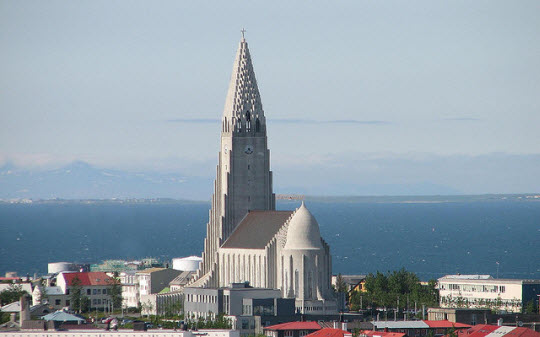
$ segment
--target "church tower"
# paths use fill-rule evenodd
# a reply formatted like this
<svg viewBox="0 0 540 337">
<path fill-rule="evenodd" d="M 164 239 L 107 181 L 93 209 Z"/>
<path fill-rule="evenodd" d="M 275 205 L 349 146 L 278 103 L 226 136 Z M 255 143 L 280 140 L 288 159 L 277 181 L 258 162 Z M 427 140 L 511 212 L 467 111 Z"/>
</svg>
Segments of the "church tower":
<svg viewBox="0 0 540 337">
<path fill-rule="evenodd" d="M 229 237 L 241 220 L 252 210 L 275 210 L 275 198 L 272 187 L 272 174 L 270 170 L 270 156 L 267 144 L 266 121 L 247 43 L 242 35 L 235 59 L 222 119 L 221 146 L 218 158 L 216 177 L 207 227 L 207 235 L 204 242 L 203 259 L 195 281 L 199 286 L 208 287 L 215 287 L 220 282 L 217 278 L 219 274 L 217 256 L 218 249 Z"/>
</svg>

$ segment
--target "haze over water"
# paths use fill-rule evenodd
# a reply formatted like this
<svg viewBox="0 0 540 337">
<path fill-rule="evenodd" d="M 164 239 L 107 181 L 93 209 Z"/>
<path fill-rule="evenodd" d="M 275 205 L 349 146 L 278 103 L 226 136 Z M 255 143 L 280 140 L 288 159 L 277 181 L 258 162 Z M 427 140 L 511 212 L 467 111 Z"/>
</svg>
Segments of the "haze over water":
<svg viewBox="0 0 540 337">
<path fill-rule="evenodd" d="M 334 273 L 359 274 L 405 268 L 416 273 L 425 280 L 451 273 L 471 273 L 488 274 L 508 278 L 540 278 L 540 202 L 515 198 L 506 199 L 502 197 L 477 200 L 465 197 L 451 197 L 451 202 L 441 202 L 441 198 L 424 197 L 422 202 L 386 197 L 373 199 L 351 198 L 307 200 L 306 204 L 320 223 L 321 234 L 331 247 Z M 97 263 L 104 259 L 134 259 L 151 256 L 166 260 L 177 257 L 201 254 L 208 216 L 209 203 L 185 203 L 133 204 L 105 203 L 87 204 L 70 202 L 45 204 L 0 204 L 0 274 L 15 270 L 21 275 L 47 272 L 47 263 L 62 261 Z M 298 202 L 279 201 L 278 209 L 293 209 L 298 206 Z"/>
</svg>

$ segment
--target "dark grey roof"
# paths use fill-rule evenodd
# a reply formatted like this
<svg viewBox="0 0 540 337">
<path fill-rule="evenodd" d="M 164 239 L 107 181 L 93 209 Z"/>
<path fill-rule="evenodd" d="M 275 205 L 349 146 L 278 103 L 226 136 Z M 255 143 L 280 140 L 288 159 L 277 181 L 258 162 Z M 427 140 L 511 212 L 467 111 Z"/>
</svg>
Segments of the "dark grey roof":
<svg viewBox="0 0 540 337">
<path fill-rule="evenodd" d="M 263 249 L 293 213 L 293 211 L 250 211 L 243 219 L 228 239 L 223 243 L 222 247 L 225 248 Z"/>
<path fill-rule="evenodd" d="M 181 274 L 180 274 L 170 282 L 169 281 L 169 285 L 175 285 L 184 286 L 188 284 L 195 272 L 189 271 L 182 271 Z"/>
</svg>

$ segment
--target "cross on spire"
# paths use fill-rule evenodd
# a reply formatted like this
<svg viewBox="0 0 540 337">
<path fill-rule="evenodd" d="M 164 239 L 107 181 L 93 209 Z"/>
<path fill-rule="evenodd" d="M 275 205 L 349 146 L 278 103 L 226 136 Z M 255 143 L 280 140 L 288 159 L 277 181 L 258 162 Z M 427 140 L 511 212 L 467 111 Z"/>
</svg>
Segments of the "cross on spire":
<svg viewBox="0 0 540 337">
<path fill-rule="evenodd" d="M 245 38 L 244 35 L 246 31 L 243 27 L 241 31 L 242 35 L 243 40 Z"/>
</svg>

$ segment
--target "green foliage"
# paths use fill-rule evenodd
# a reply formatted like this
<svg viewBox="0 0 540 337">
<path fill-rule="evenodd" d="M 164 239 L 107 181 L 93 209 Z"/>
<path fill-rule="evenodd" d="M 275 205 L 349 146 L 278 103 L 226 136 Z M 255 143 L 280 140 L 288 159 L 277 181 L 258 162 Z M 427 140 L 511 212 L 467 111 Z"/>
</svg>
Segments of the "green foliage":
<svg viewBox="0 0 540 337">
<path fill-rule="evenodd" d="M 416 301 L 418 306 L 424 305 L 429 306 L 433 306 L 438 304 L 438 292 L 435 287 L 436 281 L 432 280 L 425 286 L 421 285 L 417 275 L 404 269 L 400 270 L 391 272 L 384 274 L 378 271 L 376 274 L 369 274 L 366 278 L 365 287 L 367 293 L 357 294 L 351 294 L 350 301 L 352 309 L 356 308 L 360 308 L 361 296 L 363 299 L 364 306 L 369 305 L 373 307 L 397 307 L 399 302 L 399 309 L 407 308 L 407 298 L 411 308 Z"/>
<path fill-rule="evenodd" d="M 8 322 L 10 319 L 10 313 L 5 313 L 1 311 L 0 312 L 0 324 L 2 324 Z"/>
<path fill-rule="evenodd" d="M 336 291 L 342 293 L 348 292 L 347 291 L 347 287 L 341 273 L 339 273 L 336 278 Z"/>
<path fill-rule="evenodd" d="M 71 296 L 70 297 L 70 306 L 73 310 L 77 310 L 80 314 L 82 311 L 81 301 L 82 293 L 82 283 L 78 276 L 75 276 L 71 283 L 70 292 Z"/>
<path fill-rule="evenodd" d="M 20 300 L 20 297 L 24 294 L 28 294 L 26 291 L 22 290 L 22 286 L 20 285 L 15 284 L 11 284 L 8 288 L 1 292 L 0 293 L 0 304 L 3 305 L 9 304 Z"/>
<path fill-rule="evenodd" d="M 118 276 L 118 272 L 114 272 L 114 277 L 110 279 L 109 280 L 108 282 L 111 286 L 110 290 L 110 294 L 113 306 L 113 308 L 121 308 L 122 304 L 122 291 L 121 284 L 120 280 Z"/>
<path fill-rule="evenodd" d="M 174 318 L 178 317 L 181 313 L 183 308 L 183 305 L 181 301 L 177 301 L 177 302 L 172 303 L 165 306 L 165 312 L 164 316 L 168 318 Z"/>
<path fill-rule="evenodd" d="M 523 313 L 531 314 L 538 313 L 538 307 L 535 302 L 534 300 L 531 300 L 527 302 L 523 310 L 525 312 Z"/>
<path fill-rule="evenodd" d="M 198 320 L 189 319 L 185 322 L 189 330 L 190 329 L 232 329 L 232 324 L 231 320 L 225 317 L 224 314 L 220 314 L 213 319 L 210 318 L 206 319 L 200 316 Z"/>
<path fill-rule="evenodd" d="M 90 311 L 90 301 L 88 297 L 83 293 L 82 288 L 82 282 L 76 275 L 71 283 L 70 292 L 71 296 L 70 297 L 70 307 L 74 310 L 79 312 L 77 313 L 82 313 Z"/>
</svg>

